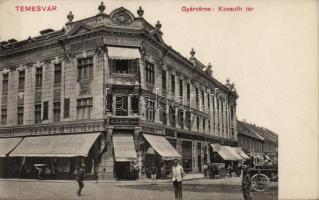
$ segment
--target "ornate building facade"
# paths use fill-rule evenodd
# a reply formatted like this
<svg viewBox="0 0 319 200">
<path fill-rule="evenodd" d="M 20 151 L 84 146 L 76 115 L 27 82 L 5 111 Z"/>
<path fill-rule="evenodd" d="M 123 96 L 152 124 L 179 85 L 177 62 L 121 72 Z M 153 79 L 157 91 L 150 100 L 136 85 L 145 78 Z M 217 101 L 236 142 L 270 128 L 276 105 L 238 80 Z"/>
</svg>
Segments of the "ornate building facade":
<svg viewBox="0 0 319 200">
<path fill-rule="evenodd" d="M 147 175 L 148 167 L 154 161 L 164 175 L 168 173 L 167 164 L 174 157 L 180 159 L 186 171 L 193 173 L 201 172 L 202 166 L 205 162 L 210 162 L 211 143 L 237 147 L 237 132 L 236 101 L 238 97 L 234 85 L 227 80 L 226 84 L 222 84 L 212 76 L 212 66 L 202 64 L 196 57 L 193 48 L 189 59 L 184 57 L 163 41 L 160 21 L 154 27 L 143 18 L 144 11 L 140 6 L 135 17 L 129 10 L 122 7 L 114 10 L 109 14 L 104 13 L 105 6 L 100 4 L 98 15 L 73 22 L 74 15 L 70 12 L 67 17 L 67 21 L 63 29 L 55 31 L 51 29 L 40 31 L 41 35 L 21 41 L 12 40 L 1 42 L 0 51 L 0 87 L 1 125 L 0 134 L 3 145 L 7 150 L 2 157 L 2 165 L 17 166 L 21 172 L 21 166 L 32 165 L 36 163 L 47 163 L 50 174 L 70 175 L 77 162 L 85 162 L 89 173 L 100 179 L 117 178 L 128 178 L 122 171 L 131 171 L 135 167 L 140 176 Z M 82 147 L 84 152 L 75 152 Z M 85 140 L 86 135 L 91 141 Z"/>
</svg>

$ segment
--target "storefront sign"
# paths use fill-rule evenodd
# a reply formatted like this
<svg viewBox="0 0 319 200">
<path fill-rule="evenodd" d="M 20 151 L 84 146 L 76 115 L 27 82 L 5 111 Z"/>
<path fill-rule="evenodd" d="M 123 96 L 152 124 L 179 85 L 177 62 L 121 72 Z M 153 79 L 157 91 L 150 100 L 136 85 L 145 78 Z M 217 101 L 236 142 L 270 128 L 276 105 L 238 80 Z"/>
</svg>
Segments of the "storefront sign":
<svg viewBox="0 0 319 200">
<path fill-rule="evenodd" d="M 109 123 L 111 125 L 139 125 L 139 120 L 136 118 L 110 118 Z"/>
</svg>

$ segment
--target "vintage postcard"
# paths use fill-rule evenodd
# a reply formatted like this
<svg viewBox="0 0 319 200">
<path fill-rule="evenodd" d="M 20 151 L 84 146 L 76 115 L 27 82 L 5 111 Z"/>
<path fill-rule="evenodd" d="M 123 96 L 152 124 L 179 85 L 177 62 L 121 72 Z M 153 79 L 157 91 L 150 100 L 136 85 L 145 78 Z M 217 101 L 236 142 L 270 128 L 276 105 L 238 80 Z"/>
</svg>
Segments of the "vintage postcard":
<svg viewBox="0 0 319 200">
<path fill-rule="evenodd" d="M 314 200 L 319 199 L 318 96 L 318 24 L 319 8 L 318 1 L 271 1 L 163 0 L 156 1 L 138 0 L 28 0 L 0 0 L 0 199 L 78 199 L 157 200 L 161 199 L 192 200 L 214 199 L 221 200 Z"/>
</svg>

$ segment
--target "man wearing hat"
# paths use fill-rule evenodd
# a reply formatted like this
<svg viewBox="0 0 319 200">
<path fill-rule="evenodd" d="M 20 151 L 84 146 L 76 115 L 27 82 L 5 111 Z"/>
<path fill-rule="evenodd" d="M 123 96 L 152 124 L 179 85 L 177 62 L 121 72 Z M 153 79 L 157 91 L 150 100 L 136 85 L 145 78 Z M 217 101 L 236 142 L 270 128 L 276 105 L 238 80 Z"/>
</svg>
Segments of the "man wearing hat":
<svg viewBox="0 0 319 200">
<path fill-rule="evenodd" d="M 244 200 L 252 200 L 251 193 L 250 195 L 251 182 L 251 178 L 249 173 L 249 169 L 248 166 L 245 165 L 241 168 L 243 168 L 243 172 L 242 183 L 243 196 Z"/>
<path fill-rule="evenodd" d="M 172 171 L 172 181 L 174 186 L 175 198 L 177 200 L 182 200 L 182 182 L 184 174 L 184 171 L 182 166 L 180 166 L 177 159 L 176 158 L 173 162 Z"/>
<path fill-rule="evenodd" d="M 81 192 L 84 187 L 84 182 L 83 184 L 85 173 L 85 164 L 81 164 L 81 166 L 77 166 L 78 170 L 77 168 L 76 179 L 77 183 L 78 181 L 79 188 L 77 192 L 78 196 L 81 196 Z"/>
</svg>

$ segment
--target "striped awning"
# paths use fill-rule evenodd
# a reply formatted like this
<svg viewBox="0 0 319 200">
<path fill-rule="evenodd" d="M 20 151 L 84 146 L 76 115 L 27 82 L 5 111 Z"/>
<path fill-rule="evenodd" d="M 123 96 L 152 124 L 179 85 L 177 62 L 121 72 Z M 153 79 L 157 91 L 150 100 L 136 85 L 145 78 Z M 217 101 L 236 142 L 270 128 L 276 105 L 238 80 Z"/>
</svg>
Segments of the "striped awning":
<svg viewBox="0 0 319 200">
<path fill-rule="evenodd" d="M 0 138 L 0 157 L 6 157 L 6 155 L 12 151 L 19 143 L 20 141 L 21 143 L 22 138 Z"/>
<path fill-rule="evenodd" d="M 118 162 L 122 162 L 133 161 L 137 159 L 137 156 L 134 143 L 133 135 L 128 133 L 117 133 L 112 136 L 113 138 L 113 144 L 114 148 L 115 160 Z"/>
<path fill-rule="evenodd" d="M 115 47 L 107 47 L 108 51 L 108 57 L 112 59 L 120 59 L 124 60 L 129 59 L 137 59 L 141 58 L 141 53 L 140 55 L 139 49 L 135 48 L 131 48 Z"/>
<path fill-rule="evenodd" d="M 100 132 L 96 133 L 71 134 L 52 135 L 38 136 L 31 136 L 25 137 L 22 141 L 9 155 L 9 157 L 65 157 L 88 156 L 89 151 L 96 140 L 101 133 Z"/>
</svg>

